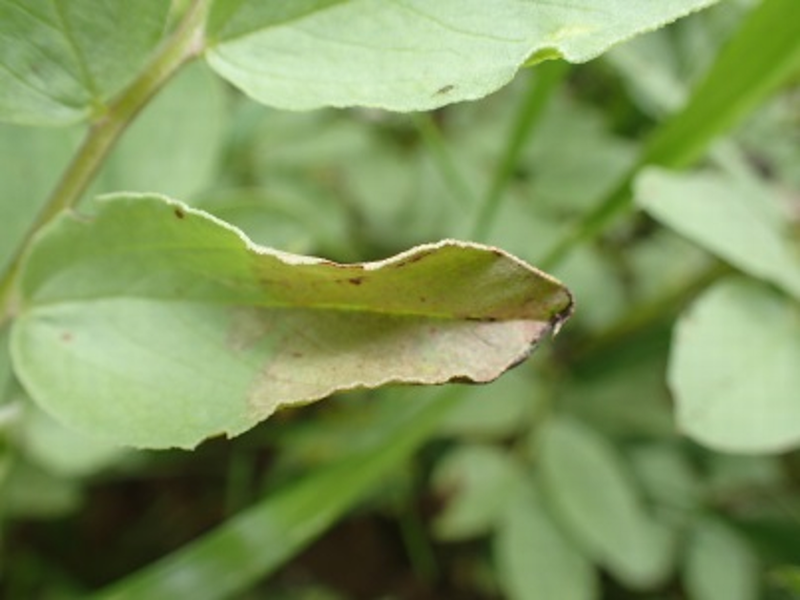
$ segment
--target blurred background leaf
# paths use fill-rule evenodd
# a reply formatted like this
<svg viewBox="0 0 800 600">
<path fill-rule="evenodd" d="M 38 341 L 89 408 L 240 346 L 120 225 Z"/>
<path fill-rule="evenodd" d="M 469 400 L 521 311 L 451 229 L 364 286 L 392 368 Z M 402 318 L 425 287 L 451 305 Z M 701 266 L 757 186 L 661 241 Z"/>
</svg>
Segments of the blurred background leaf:
<svg viewBox="0 0 800 600">
<path fill-rule="evenodd" d="M 728 1 L 616 47 L 586 66 L 544 62 L 480 102 L 454 104 L 430 113 L 405 115 L 364 108 L 288 113 L 258 105 L 209 77 L 205 66 L 185 72 L 148 107 L 95 186 L 186 194 L 190 203 L 231 222 L 261 244 L 348 261 L 378 259 L 414 244 L 446 237 L 478 237 L 536 264 L 564 239 L 571 239 L 553 271 L 577 293 L 578 311 L 568 327 L 530 361 L 488 386 L 451 388 L 443 401 L 436 390 L 409 388 L 349 393 L 301 411 L 285 411 L 234 441 L 208 440 L 193 453 L 105 453 L 41 422 L 17 382 L 8 381 L 0 422 L 0 494 L 3 518 L 0 596 L 83 598 L 100 589 L 120 597 L 168 597 L 176 589 L 195 597 L 402 599 L 599 598 L 614 600 L 794 599 L 800 548 L 795 367 L 800 161 L 796 1 Z M 0 131 L 2 187 L 20 203 L 2 202 L 1 260 L 9 253 L 74 147 L 79 131 L 6 128 Z M 657 163 L 686 164 L 691 154 L 702 165 L 695 171 L 642 169 L 657 148 Z M 684 412 L 707 414 L 710 406 L 722 408 L 713 424 Z M 193 142 L 183 149 L 171 132 Z M 611 204 L 624 181 L 624 199 Z M 585 236 L 573 235 L 585 219 Z M 192 175 L 190 160 L 204 167 Z"/>
</svg>

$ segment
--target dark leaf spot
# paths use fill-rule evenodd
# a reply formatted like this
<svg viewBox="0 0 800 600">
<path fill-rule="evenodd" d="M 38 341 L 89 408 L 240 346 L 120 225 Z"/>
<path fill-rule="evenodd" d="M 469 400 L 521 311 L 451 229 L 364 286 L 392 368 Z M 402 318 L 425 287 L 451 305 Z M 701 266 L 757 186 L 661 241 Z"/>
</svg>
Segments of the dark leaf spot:
<svg viewBox="0 0 800 600">
<path fill-rule="evenodd" d="M 426 252 L 421 252 L 393 264 L 393 266 L 397 268 L 405 267 L 406 266 L 420 261 L 432 253 L 428 251 Z"/>
<path fill-rule="evenodd" d="M 175 216 L 179 219 L 184 219 L 186 215 L 184 211 L 180 208 L 176 207 L 175 209 L 174 207 L 174 212 Z"/>
<path fill-rule="evenodd" d="M 363 277 L 354 277 L 347 280 L 352 284 L 355 285 L 360 285 L 363 283 L 364 279 Z"/>
<path fill-rule="evenodd" d="M 447 94 L 455 89 L 455 85 L 449 84 L 442 87 L 438 90 L 435 92 L 434 96 L 438 96 Z"/>
<path fill-rule="evenodd" d="M 492 316 L 483 316 L 479 317 L 475 316 L 465 316 L 464 319 L 469 321 L 480 322 L 496 322 L 498 319 Z"/>
</svg>

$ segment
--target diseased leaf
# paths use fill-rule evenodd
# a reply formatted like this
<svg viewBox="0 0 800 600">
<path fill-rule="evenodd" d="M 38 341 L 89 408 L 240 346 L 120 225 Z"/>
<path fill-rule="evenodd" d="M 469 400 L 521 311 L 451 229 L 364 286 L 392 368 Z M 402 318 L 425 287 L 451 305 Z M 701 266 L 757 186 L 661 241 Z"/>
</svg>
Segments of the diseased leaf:
<svg viewBox="0 0 800 600">
<path fill-rule="evenodd" d="M 679 320 L 673 337 L 668 378 L 677 404 L 677 418 L 682 431 L 700 443 L 722 451 L 760 453 L 785 451 L 800 444 L 800 405 L 797 391 L 800 387 L 800 308 L 781 294 L 755 281 L 740 278 L 726 280 L 707 290 Z"/>
<path fill-rule="evenodd" d="M 689 13 L 713 4 L 715 0 L 661 0 L 635 3 L 612 0 L 601 2 L 583 0 L 562 4 L 537 0 L 497 0 L 489 4 L 481 0 L 402 0 L 307 0 L 289 3 L 271 3 L 254 0 L 217 0 L 213 5 L 208 28 L 209 43 L 208 62 L 221 75 L 259 101 L 279 108 L 310 109 L 325 106 L 363 105 L 405 111 L 430 109 L 458 101 L 480 98 L 507 84 L 524 63 L 562 57 L 572 62 L 584 62 L 636 34 L 659 27 Z"/>
<path fill-rule="evenodd" d="M 0 0 L 0 120 L 22 123 L 57 125 L 85 119 L 131 80 L 163 33 L 170 3 L 164 0 L 138 0 L 133 10 L 130 2 L 122 0 Z"/>
<path fill-rule="evenodd" d="M 12 354 L 16 372 L 34 400 L 65 423 L 109 441 L 146 447 L 193 446 L 212 434 L 238 435 L 283 406 L 311 402 L 340 390 L 397 382 L 429 384 L 457 381 L 487 382 L 524 359 L 535 344 L 567 318 L 573 309 L 570 293 L 559 282 L 496 248 L 453 241 L 421 246 L 385 261 L 348 265 L 284 253 L 253 245 L 241 232 L 201 211 L 155 196 L 121 195 L 100 203 L 95 219 L 64 215 L 42 232 L 22 267 L 22 306 L 12 331 Z"/>
</svg>

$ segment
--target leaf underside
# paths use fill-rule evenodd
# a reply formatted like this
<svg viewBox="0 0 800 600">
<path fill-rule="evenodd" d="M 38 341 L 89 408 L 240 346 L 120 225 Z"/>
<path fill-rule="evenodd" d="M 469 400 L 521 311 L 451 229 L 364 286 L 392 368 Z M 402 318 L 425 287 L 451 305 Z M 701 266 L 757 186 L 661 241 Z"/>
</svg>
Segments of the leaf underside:
<svg viewBox="0 0 800 600">
<path fill-rule="evenodd" d="M 583 0 L 562 4 L 537 0 L 495 0 L 488 11 L 484 0 L 368 0 L 308 0 L 290 3 L 220 0 L 213 5 L 208 25 L 209 48 L 206 57 L 215 71 L 258 101 L 275 107 L 300 110 L 329 106 L 367 106 L 403 111 L 433 109 L 450 103 L 481 98 L 507 84 L 522 65 L 562 57 L 571 62 L 585 62 L 618 43 L 712 4 L 716 0 L 663 0 L 644 2 L 603 2 Z"/>
</svg>

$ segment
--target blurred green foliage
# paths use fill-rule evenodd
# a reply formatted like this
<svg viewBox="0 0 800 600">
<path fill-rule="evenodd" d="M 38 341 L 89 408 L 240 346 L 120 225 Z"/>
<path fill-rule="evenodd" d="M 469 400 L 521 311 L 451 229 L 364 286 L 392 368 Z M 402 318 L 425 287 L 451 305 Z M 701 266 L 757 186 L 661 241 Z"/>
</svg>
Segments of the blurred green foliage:
<svg viewBox="0 0 800 600">
<path fill-rule="evenodd" d="M 377 259 L 424 241 L 476 235 L 537 265 L 566 239 L 568 252 L 550 270 L 574 291 L 579 311 L 557 339 L 524 364 L 489 386 L 353 392 L 318 406 L 284 412 L 238 439 L 209 441 L 193 454 L 135 452 L 98 445 L 60 426 L 31 403 L 0 356 L 0 508 L 3 517 L 0 593 L 7 598 L 82 598 L 98 591 L 101 597 L 336 599 L 400 598 L 627 599 L 747 600 L 800 598 L 800 479 L 798 399 L 800 231 L 800 103 L 796 71 L 735 129 L 708 148 L 695 172 L 646 170 L 649 134 L 679 115 L 686 99 L 759 4 L 733 0 L 641 37 L 584 66 L 547 63 L 519 74 L 512 84 L 481 101 L 453 105 L 430 113 L 396 114 L 363 108 L 291 114 L 254 104 L 194 64 L 149 105 L 107 162 L 89 194 L 117 189 L 167 192 L 234 224 L 262 245 L 344 261 Z M 3 126 L 0 135 L 2 186 L 33 216 L 81 133 Z M 617 203 L 613 215 L 575 237 L 575 225 L 598 211 L 627 179 L 634 202 Z M 3 222 L 2 257 L 16 247 L 28 221 L 15 209 Z"/>
</svg>

